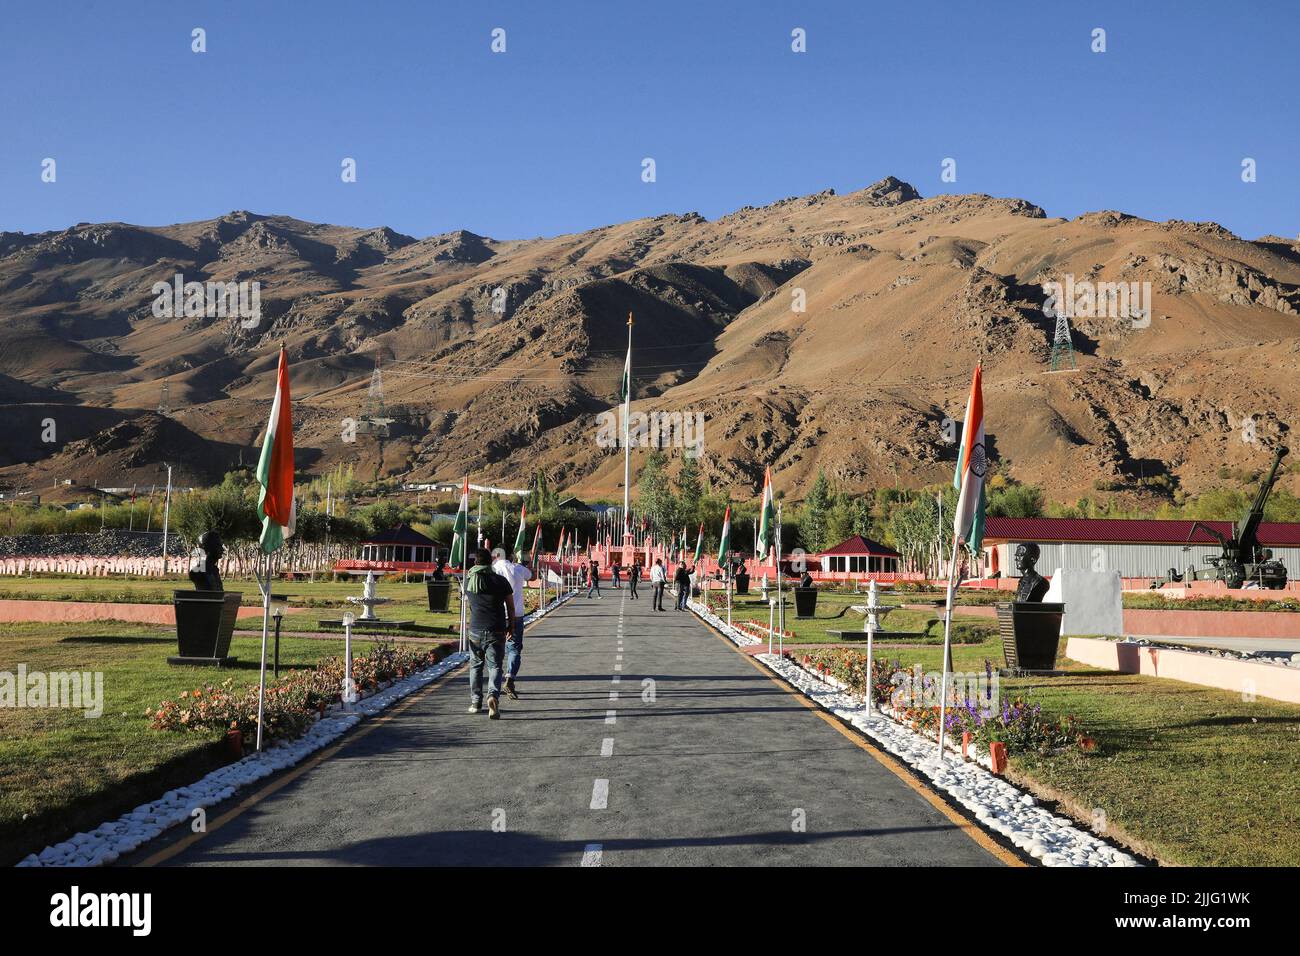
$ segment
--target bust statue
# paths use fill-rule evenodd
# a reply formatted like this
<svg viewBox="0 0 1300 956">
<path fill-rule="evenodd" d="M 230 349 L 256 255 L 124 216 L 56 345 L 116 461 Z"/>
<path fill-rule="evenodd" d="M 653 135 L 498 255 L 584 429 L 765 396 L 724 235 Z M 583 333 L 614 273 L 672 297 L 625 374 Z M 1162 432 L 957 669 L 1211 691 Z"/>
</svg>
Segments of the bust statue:
<svg viewBox="0 0 1300 956">
<path fill-rule="evenodd" d="M 218 561 L 224 554 L 224 547 L 219 534 L 214 531 L 206 531 L 199 536 L 196 547 L 192 553 L 190 567 L 188 575 L 196 590 L 207 591 L 224 591 L 218 567 Z"/>
<path fill-rule="evenodd" d="M 1026 543 L 1018 546 L 1015 553 L 1015 564 L 1021 574 L 1015 600 L 1019 602 L 1042 602 L 1050 584 L 1036 570 L 1035 566 L 1040 554 L 1039 546 L 1034 543 Z"/>
</svg>

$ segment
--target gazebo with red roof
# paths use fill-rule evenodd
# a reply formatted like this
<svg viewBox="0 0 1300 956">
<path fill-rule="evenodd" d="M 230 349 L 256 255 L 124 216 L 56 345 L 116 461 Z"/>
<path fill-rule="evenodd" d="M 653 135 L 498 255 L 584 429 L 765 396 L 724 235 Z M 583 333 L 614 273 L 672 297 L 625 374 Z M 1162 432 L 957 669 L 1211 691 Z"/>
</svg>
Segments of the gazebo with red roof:
<svg viewBox="0 0 1300 956">
<path fill-rule="evenodd" d="M 826 574 L 892 574 L 898 572 L 901 556 L 896 550 L 861 535 L 854 535 L 814 556 L 820 563 L 821 571 Z"/>
</svg>

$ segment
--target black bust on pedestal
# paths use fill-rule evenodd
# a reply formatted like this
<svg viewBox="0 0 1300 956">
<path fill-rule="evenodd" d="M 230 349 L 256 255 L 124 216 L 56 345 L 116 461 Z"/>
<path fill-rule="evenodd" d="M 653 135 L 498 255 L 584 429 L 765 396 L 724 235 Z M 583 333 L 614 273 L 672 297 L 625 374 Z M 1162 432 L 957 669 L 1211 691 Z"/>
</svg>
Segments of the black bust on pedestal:
<svg viewBox="0 0 1300 956">
<path fill-rule="evenodd" d="M 225 552 L 220 536 L 216 531 L 209 531 L 201 534 L 191 557 L 189 576 L 195 591 L 174 590 L 174 599 L 179 655 L 167 658 L 171 665 L 230 666 L 236 659 L 227 654 L 243 593 L 224 591 L 218 565 Z"/>
<path fill-rule="evenodd" d="M 1038 544 L 1026 543 L 1018 546 L 1015 555 L 1016 566 L 1021 575 L 1014 602 L 1002 602 L 996 606 L 1006 665 L 1013 672 L 1036 671 L 1054 671 L 1059 645 L 1064 604 L 1042 602 L 1050 583 L 1036 571 L 1036 563 L 1040 556 Z"/>
</svg>

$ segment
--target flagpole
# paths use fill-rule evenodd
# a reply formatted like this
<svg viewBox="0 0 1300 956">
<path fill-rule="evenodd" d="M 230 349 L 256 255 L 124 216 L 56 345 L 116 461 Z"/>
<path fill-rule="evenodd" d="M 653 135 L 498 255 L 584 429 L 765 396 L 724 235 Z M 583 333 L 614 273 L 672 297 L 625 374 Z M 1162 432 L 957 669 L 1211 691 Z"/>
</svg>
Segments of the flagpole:
<svg viewBox="0 0 1300 956">
<path fill-rule="evenodd" d="M 266 654 L 270 616 L 269 563 L 269 555 L 262 553 L 259 557 L 259 562 L 264 564 L 264 575 L 259 575 L 255 566 L 255 573 L 263 599 L 263 616 L 261 642 L 259 688 L 256 739 L 256 751 L 260 752 L 263 748 L 263 734 L 264 704 L 266 680 Z"/>
<path fill-rule="evenodd" d="M 957 558 L 959 542 L 955 533 L 954 535 L 950 563 L 946 600 L 943 661 L 942 668 L 940 709 L 938 735 L 938 760 L 943 761 L 944 725 L 946 711 L 946 695 L 950 662 L 950 650 L 951 628 L 953 613 L 954 593 L 957 574 Z"/>
<path fill-rule="evenodd" d="M 625 455 L 624 482 L 624 521 L 623 548 L 627 547 L 631 531 L 627 524 L 626 517 L 630 508 L 630 452 L 629 429 L 631 383 L 630 364 L 632 341 L 633 316 L 629 310 L 628 321 L 628 353 L 626 366 L 627 376 L 625 387 L 623 414 L 623 442 Z"/>
<path fill-rule="evenodd" d="M 781 503 L 777 502 L 776 514 L 775 546 L 778 610 L 778 629 L 784 632 L 784 604 L 782 596 L 781 552 L 782 542 L 782 514 Z"/>
</svg>

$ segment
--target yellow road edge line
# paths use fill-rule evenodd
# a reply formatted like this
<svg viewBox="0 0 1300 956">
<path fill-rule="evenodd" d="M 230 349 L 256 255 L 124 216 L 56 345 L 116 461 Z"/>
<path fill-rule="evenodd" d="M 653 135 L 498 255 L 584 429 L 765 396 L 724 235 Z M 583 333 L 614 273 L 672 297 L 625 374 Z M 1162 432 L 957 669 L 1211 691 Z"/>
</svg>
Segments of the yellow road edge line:
<svg viewBox="0 0 1300 956">
<path fill-rule="evenodd" d="M 310 756 L 259 790 L 248 796 L 213 821 L 201 832 L 189 834 L 134 865 L 138 867 L 154 867 L 172 858 L 210 834 L 215 832 L 244 813 L 338 752 L 344 746 L 358 740 L 389 721 L 436 688 L 444 684 L 464 666 L 462 662 L 425 686 L 413 692 L 401 701 L 360 726 L 344 733 L 343 738 Z M 525 633 L 538 622 L 534 621 L 525 627 Z"/>
<path fill-rule="evenodd" d="M 896 758 L 873 745 L 856 731 L 849 728 L 802 693 L 781 679 L 771 670 L 745 652 L 697 615 L 713 636 L 746 660 L 783 691 L 789 694 L 858 747 L 866 752 L 888 769 L 952 822 L 967 836 L 1007 866 L 1028 867 L 1027 863 L 1019 856 L 999 843 L 978 825 L 963 815 L 922 782 Z"/>
</svg>

